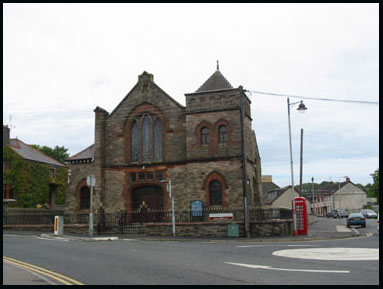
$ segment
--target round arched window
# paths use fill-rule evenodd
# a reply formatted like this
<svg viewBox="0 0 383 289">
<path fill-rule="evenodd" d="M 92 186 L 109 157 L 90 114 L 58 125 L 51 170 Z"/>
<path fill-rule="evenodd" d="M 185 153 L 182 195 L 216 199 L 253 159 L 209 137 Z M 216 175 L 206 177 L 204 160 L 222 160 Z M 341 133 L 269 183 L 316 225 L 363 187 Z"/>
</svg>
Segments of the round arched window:
<svg viewBox="0 0 383 289">
<path fill-rule="evenodd" d="M 201 130 L 201 144 L 209 144 L 209 129 L 207 127 L 203 127 Z"/>
<path fill-rule="evenodd" d="M 219 128 L 219 143 L 227 143 L 227 127 L 225 125 L 221 125 Z"/>
<path fill-rule="evenodd" d="M 80 191 L 80 209 L 89 209 L 90 207 L 90 190 L 88 186 L 83 186 Z"/>
</svg>

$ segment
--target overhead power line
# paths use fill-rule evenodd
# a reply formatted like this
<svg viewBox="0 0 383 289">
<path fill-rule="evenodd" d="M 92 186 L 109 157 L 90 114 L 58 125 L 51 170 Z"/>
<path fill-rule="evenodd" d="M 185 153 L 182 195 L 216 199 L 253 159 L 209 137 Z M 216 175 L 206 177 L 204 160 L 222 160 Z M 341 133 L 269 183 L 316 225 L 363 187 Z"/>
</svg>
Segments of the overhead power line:
<svg viewBox="0 0 383 289">
<path fill-rule="evenodd" d="M 273 93 L 265 92 L 250 90 L 244 90 L 247 92 L 260 94 L 278 96 L 285 97 L 289 97 L 305 99 L 317 100 L 326 101 L 342 102 L 353 103 L 373 104 L 379 104 L 379 102 L 368 101 L 350 100 L 342 100 L 336 99 L 320 98 L 308 97 L 292 95 L 284 94 Z"/>
</svg>

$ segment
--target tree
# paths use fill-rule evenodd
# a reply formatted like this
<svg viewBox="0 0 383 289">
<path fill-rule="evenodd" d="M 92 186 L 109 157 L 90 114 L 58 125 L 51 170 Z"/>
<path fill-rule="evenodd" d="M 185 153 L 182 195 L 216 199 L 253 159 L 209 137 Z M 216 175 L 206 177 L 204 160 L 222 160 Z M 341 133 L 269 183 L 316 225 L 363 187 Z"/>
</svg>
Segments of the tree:
<svg viewBox="0 0 383 289">
<path fill-rule="evenodd" d="M 42 152 L 58 161 L 62 163 L 64 163 L 65 159 L 69 157 L 68 148 L 67 150 L 64 146 L 60 147 L 56 145 L 53 149 L 47 146 L 34 145 L 32 144 L 31 146 L 36 149 Z"/>
<path fill-rule="evenodd" d="M 379 201 L 379 168 L 372 174 L 369 175 L 373 178 L 373 183 L 369 189 L 369 190 L 371 193 L 369 194 L 378 199 L 376 200 Z"/>
</svg>

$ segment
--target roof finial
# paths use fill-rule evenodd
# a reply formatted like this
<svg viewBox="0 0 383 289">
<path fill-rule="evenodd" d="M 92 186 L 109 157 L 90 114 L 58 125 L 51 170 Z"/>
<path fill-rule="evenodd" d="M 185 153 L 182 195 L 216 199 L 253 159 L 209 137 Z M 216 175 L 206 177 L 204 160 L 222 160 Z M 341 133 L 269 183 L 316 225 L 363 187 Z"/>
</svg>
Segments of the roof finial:
<svg viewBox="0 0 383 289">
<path fill-rule="evenodd" d="M 219 61 L 217 59 L 217 71 L 219 71 Z"/>
</svg>

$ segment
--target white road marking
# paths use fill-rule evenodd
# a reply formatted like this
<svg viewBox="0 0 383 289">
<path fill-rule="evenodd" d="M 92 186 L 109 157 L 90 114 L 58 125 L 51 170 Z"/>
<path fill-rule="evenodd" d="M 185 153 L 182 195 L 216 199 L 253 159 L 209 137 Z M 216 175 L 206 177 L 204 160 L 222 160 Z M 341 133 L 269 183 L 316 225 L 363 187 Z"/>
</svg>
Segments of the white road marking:
<svg viewBox="0 0 383 289">
<path fill-rule="evenodd" d="M 347 226 L 336 226 L 336 230 L 339 232 L 351 232 L 351 229 L 346 227 Z"/>
<path fill-rule="evenodd" d="M 239 263 L 224 262 L 224 263 L 234 265 L 240 266 L 257 269 L 263 269 L 272 270 L 285 271 L 304 272 L 323 273 L 350 273 L 350 271 L 346 270 L 322 270 L 302 269 L 297 269 L 279 268 L 275 268 L 270 266 L 258 265 L 247 264 Z"/>
<path fill-rule="evenodd" d="M 310 246 L 320 246 L 318 245 L 243 245 L 241 246 L 237 246 L 235 247 L 242 248 L 259 247 L 274 247 L 278 246 L 276 247 L 290 246 L 303 247 L 308 246 L 312 247 Z"/>
<path fill-rule="evenodd" d="M 305 249 L 292 249 L 275 251 L 271 254 L 277 256 L 292 258 L 305 259 L 324 260 L 347 261 L 355 260 L 358 261 L 379 260 L 379 249 L 363 248 L 309 248 Z"/>
</svg>

